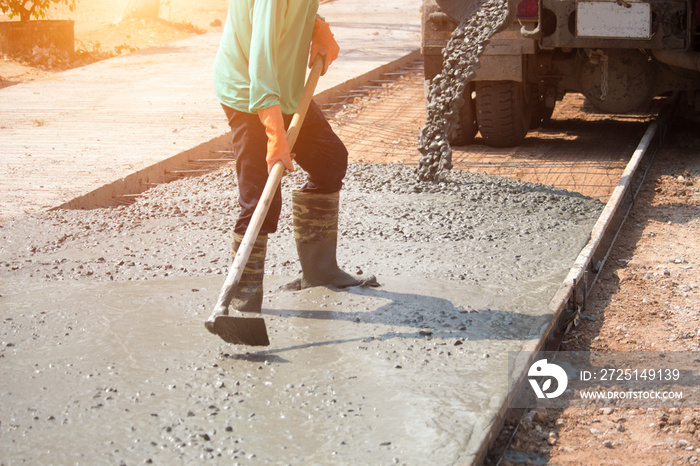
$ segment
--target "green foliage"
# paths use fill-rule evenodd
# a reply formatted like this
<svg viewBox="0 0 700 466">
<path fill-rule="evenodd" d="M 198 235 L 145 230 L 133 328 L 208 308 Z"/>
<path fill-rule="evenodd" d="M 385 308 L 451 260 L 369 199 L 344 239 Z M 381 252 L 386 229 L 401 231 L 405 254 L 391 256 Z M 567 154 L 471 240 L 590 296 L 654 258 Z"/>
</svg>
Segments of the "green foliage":
<svg viewBox="0 0 700 466">
<path fill-rule="evenodd" d="M 21 21 L 28 21 L 32 18 L 38 19 L 45 18 L 48 10 L 51 4 L 66 4 L 72 12 L 75 8 L 77 0 L 0 0 L 0 10 L 11 18 L 19 16 Z"/>
</svg>

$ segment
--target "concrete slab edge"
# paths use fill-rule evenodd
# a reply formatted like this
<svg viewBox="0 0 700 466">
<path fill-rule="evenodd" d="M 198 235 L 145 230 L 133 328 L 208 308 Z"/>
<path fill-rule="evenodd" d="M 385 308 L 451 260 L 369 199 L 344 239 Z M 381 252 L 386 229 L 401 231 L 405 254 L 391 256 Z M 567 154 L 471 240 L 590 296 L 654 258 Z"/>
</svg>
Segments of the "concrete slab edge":
<svg viewBox="0 0 700 466">
<path fill-rule="evenodd" d="M 494 418 L 489 432 L 473 459 L 472 464 L 482 464 L 491 444 L 502 428 L 508 412 L 508 406 L 525 382 L 529 368 L 537 358 L 537 351 L 553 350 L 547 347 L 551 340 L 556 341 L 558 332 L 562 338 L 566 329 L 559 327 L 571 325 L 570 320 L 585 308 L 585 298 L 595 285 L 595 279 L 589 283 L 588 276 L 600 273 L 619 231 L 628 215 L 636 195 L 635 185 L 639 186 L 643 181 L 654 154 L 651 141 L 662 138 L 664 133 L 663 129 L 674 113 L 676 102 L 674 98 L 669 100 L 663 115 L 649 126 L 621 176 L 616 187 L 593 228 L 589 240 L 580 252 L 572 267 L 548 306 L 553 316 L 539 332 L 539 338 L 525 345 L 511 368 L 513 383 L 510 388 L 505 402 Z M 644 165 L 646 170 L 639 169 Z M 570 310 L 570 316 L 566 313 Z"/>
<path fill-rule="evenodd" d="M 227 132 L 188 150 L 180 153 L 135 172 L 54 207 L 48 210 L 65 209 L 89 209 L 121 205 L 120 198 L 141 193 L 154 185 L 172 181 L 175 177 L 171 171 L 202 159 L 215 159 L 222 158 L 220 154 L 230 148 L 229 133 Z M 380 77 L 385 74 L 405 67 L 410 63 L 421 58 L 420 50 L 415 50 L 403 56 L 359 76 L 351 78 L 344 82 L 315 94 L 314 99 L 317 103 L 321 104 L 329 102 L 345 92 L 358 88 Z"/>
</svg>

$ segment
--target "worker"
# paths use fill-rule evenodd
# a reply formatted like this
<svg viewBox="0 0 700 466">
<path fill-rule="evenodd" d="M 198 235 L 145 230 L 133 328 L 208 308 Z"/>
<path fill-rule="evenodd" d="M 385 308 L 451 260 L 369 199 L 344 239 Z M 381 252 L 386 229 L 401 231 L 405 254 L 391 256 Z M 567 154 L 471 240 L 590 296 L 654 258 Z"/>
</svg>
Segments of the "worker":
<svg viewBox="0 0 700 466">
<path fill-rule="evenodd" d="M 292 193 L 293 226 L 296 244 L 302 270 L 302 277 L 289 285 L 294 289 L 323 285 L 343 288 L 365 284 L 376 285 L 374 277 L 363 278 L 346 273 L 337 266 L 336 255 L 339 194 L 347 166 L 347 150 L 332 129 L 317 105 L 311 102 L 294 148 L 295 155 L 291 154 L 286 138 L 286 130 L 299 102 L 305 81 L 307 63 L 310 67 L 318 54 L 323 58 L 322 75 L 338 56 L 339 48 L 327 22 L 317 14 L 319 0 L 229 0 L 229 10 L 214 68 L 215 93 L 227 117 L 231 130 L 238 182 L 240 211 L 234 230 L 232 244 L 234 256 L 242 240 L 272 168 L 277 161 L 282 161 L 289 172 L 294 170 L 292 159 L 307 172 L 307 181 L 301 189 Z M 281 191 L 278 187 L 230 305 L 242 312 L 261 312 L 264 266 L 268 235 L 276 231 L 281 208 Z M 215 312 L 204 324 L 214 333 Z"/>
</svg>

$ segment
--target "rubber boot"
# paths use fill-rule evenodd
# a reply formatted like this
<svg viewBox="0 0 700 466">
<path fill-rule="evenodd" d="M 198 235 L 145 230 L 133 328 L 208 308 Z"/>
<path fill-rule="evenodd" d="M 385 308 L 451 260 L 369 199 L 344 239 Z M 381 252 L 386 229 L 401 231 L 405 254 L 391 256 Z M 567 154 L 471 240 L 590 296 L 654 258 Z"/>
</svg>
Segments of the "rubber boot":
<svg viewBox="0 0 700 466">
<path fill-rule="evenodd" d="M 292 194 L 293 221 L 295 241 L 302 269 L 302 278 L 290 283 L 286 288 L 295 289 L 301 289 L 309 287 L 326 285 L 341 288 L 364 285 L 379 286 L 374 276 L 351 275 L 340 269 L 337 264 L 336 256 L 338 225 L 339 192 L 324 194 L 295 191 Z"/>
<path fill-rule="evenodd" d="M 235 309 L 241 312 L 261 312 L 263 296 L 263 288 L 264 266 L 268 236 L 266 235 L 259 235 L 256 239 L 235 294 L 231 302 L 231 306 Z M 234 233 L 232 243 L 232 254 L 234 258 L 244 236 Z"/>
<path fill-rule="evenodd" d="M 235 309 L 241 312 L 251 312 L 260 313 L 261 311 L 263 296 L 263 287 L 264 265 L 268 235 L 259 235 L 256 239 L 249 258 L 230 304 Z M 228 308 L 222 313 L 218 310 L 214 311 L 205 322 L 205 326 L 210 332 L 215 333 L 214 323 L 216 318 L 220 315 L 229 315 Z M 244 236 L 234 233 L 232 240 L 232 254 L 234 258 Z"/>
</svg>

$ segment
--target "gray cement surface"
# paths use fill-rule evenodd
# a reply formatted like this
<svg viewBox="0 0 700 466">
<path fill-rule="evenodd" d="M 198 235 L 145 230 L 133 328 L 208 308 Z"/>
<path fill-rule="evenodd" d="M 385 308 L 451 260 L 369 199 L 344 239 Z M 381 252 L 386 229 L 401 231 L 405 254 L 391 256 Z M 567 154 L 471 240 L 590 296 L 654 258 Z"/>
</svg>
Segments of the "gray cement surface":
<svg viewBox="0 0 700 466">
<path fill-rule="evenodd" d="M 156 187 L 129 206 L 109 210 L 36 212 L 1 227 L 0 289 L 3 320 L 0 329 L 0 460 L 6 464 L 31 463 L 189 464 L 207 459 L 214 463 L 452 464 L 472 462 L 508 393 L 507 354 L 537 339 L 551 318 L 547 306 L 587 238 L 601 207 L 600 202 L 549 187 L 476 174 L 452 173 L 440 184 L 415 182 L 415 170 L 400 166 L 352 164 L 341 197 L 339 264 L 350 271 L 377 274 L 382 287 L 341 291 L 319 287 L 293 293 L 279 288 L 300 272 L 292 239 L 289 205 L 285 202 L 278 233 L 270 238 L 263 309 L 272 345 L 260 351 L 226 344 L 209 334 L 201 325 L 216 301 L 228 264 L 230 232 L 237 214 L 235 177 L 229 169 Z M 284 199 L 305 180 L 299 170 L 284 180 Z"/>
</svg>

